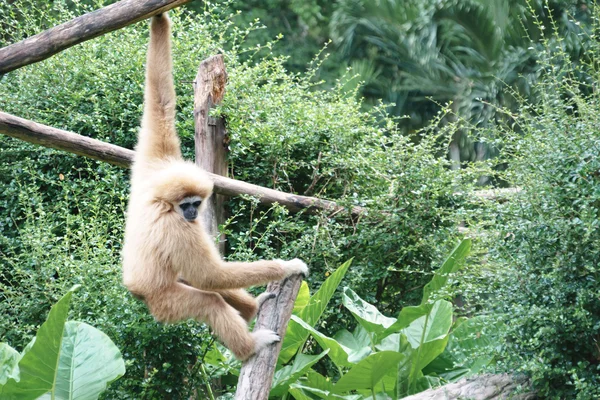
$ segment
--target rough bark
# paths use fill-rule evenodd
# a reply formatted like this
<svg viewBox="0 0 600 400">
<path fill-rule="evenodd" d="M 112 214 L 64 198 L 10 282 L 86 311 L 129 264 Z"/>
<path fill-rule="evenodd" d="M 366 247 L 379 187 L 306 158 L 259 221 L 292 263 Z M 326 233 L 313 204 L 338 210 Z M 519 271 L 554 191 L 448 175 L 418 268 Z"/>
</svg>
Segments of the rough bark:
<svg viewBox="0 0 600 400">
<path fill-rule="evenodd" d="M 0 133 L 20 139 L 34 144 L 65 151 L 97 160 L 103 161 L 123 167 L 128 167 L 133 159 L 134 152 L 130 150 L 94 139 L 38 123 L 8 114 L 0 111 Z"/>
<path fill-rule="evenodd" d="M 133 159 L 134 151 L 86 137 L 70 132 L 54 128 L 5 113 L 0 111 L 0 133 L 17 138 L 31 143 L 69 152 L 123 167 L 129 167 Z M 237 180 L 209 173 L 214 182 L 215 193 L 227 196 L 234 196 L 245 194 L 257 197 L 261 203 L 268 204 L 278 203 L 294 212 L 305 210 L 312 212 L 316 211 L 343 212 L 348 213 L 355 217 L 367 211 L 363 208 L 355 206 L 348 210 L 332 201 L 286 193 Z"/>
<path fill-rule="evenodd" d="M 518 400 L 528 400 L 535 399 L 536 395 L 530 389 L 529 383 L 525 377 L 505 374 L 497 375 L 482 375 L 466 379 L 440 387 L 436 389 L 432 389 L 410 396 L 403 398 L 403 400 L 450 400 L 459 399 L 482 400 L 501 400 L 505 399 Z"/>
<path fill-rule="evenodd" d="M 16 69 L 45 59 L 72 46 L 153 16 L 159 14 L 186 3 L 192 0 L 124 0 L 81 16 L 16 43 L 0 49 L 0 75 Z"/>
<path fill-rule="evenodd" d="M 220 103 L 223 97 L 227 80 L 227 76 L 222 54 L 205 59 L 200 65 L 194 84 L 194 110 L 195 132 L 195 150 L 196 164 L 205 170 L 215 174 L 223 176 L 227 176 L 227 152 L 225 123 L 222 118 L 214 118 L 209 116 L 210 109 L 215 105 Z M 224 210 L 225 196 L 216 193 L 209 200 L 209 204 L 202 216 L 205 225 L 214 238 L 218 233 L 218 226 L 224 222 Z M 222 239 L 219 246 L 222 254 L 224 250 L 224 242 Z"/>
<path fill-rule="evenodd" d="M 275 331 L 281 336 L 282 341 L 272 346 L 267 347 L 244 363 L 241 369 L 235 396 L 235 400 L 267 400 L 270 391 L 275 370 L 283 339 L 302 280 L 302 276 L 296 275 L 277 282 L 270 283 L 267 287 L 267 291 L 276 294 L 276 298 L 265 302 L 259 311 L 254 329 L 270 329 Z"/>
</svg>

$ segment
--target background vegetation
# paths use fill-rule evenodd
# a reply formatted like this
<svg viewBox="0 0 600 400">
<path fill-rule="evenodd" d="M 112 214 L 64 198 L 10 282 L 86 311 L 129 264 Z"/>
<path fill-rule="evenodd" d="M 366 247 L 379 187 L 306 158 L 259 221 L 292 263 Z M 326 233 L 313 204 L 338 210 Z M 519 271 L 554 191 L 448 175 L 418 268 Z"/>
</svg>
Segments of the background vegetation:
<svg viewBox="0 0 600 400">
<path fill-rule="evenodd" d="M 356 222 L 341 215 L 291 215 L 280 206 L 264 207 L 245 197 L 228 202 L 227 258 L 239 260 L 300 256 L 310 264 L 309 286 L 313 292 L 343 262 L 354 259 L 342 283 L 388 316 L 395 316 L 404 306 L 420 304 L 423 285 L 462 235 L 457 227 L 464 224 L 477 239 L 468 267 L 444 290 L 454 297 L 458 315 L 486 316 L 483 329 L 502 332 L 491 348 L 496 360 L 490 370 L 523 372 L 531 376 L 538 391 L 548 398 L 597 398 L 599 355 L 598 222 L 600 205 L 598 125 L 596 12 L 588 2 L 501 1 L 492 6 L 480 1 L 307 1 L 256 0 L 213 5 L 194 2 L 185 10 L 173 12 L 175 77 L 178 97 L 178 127 L 187 156 L 193 155 L 192 84 L 200 60 L 218 52 L 225 54 L 230 80 L 223 105 L 216 111 L 226 117 L 230 136 L 230 176 L 260 185 L 367 207 L 371 211 Z M 218 355 L 206 326 L 192 322 L 161 326 L 121 286 L 119 254 L 129 179 L 125 170 L 0 136 L 0 339 L 22 349 L 33 336 L 52 306 L 75 282 L 82 285 L 70 315 L 102 330 L 116 343 L 126 361 L 127 373 L 110 387 L 105 398 L 201 398 L 209 383 L 217 395 L 231 390 L 237 365 Z M 3 111 L 132 149 L 141 112 L 147 26 L 142 22 L 70 49 L 42 62 L 0 77 L 0 103 Z M 100 6 L 100 2 L 22 0 L 0 4 L 0 47 Z M 315 329 L 329 335 L 357 325 L 336 293 Z M 522 188 L 518 195 L 506 202 L 484 202 L 470 195 L 474 187 L 486 183 Z M 312 369 L 337 380 L 340 371 L 325 357 Z M 317 355 L 320 347 L 311 339 L 304 349 Z"/>
</svg>

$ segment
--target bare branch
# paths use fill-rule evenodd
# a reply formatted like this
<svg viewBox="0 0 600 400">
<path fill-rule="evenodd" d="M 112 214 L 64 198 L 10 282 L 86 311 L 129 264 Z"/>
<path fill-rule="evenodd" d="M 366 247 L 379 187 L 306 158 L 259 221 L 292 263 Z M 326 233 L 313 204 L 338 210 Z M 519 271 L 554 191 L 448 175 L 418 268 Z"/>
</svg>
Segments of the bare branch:
<svg viewBox="0 0 600 400">
<path fill-rule="evenodd" d="M 62 150 L 123 167 L 129 167 L 133 159 L 134 151 L 86 137 L 70 132 L 54 128 L 5 113 L 0 111 L 0 133 L 15 137 L 28 142 L 46 147 Z M 348 210 L 332 201 L 286 193 L 237 180 L 209 173 L 213 180 L 216 193 L 228 196 L 234 196 L 245 194 L 258 197 L 260 202 L 267 204 L 278 203 L 294 212 L 303 210 L 314 211 L 324 210 L 334 212 L 349 212 L 352 216 L 357 216 L 365 212 L 364 208 L 355 206 Z"/>
<path fill-rule="evenodd" d="M 21 41 L 0 49 L 0 75 L 16 69 L 48 58 L 55 54 L 68 48 L 101 35 L 140 21 L 182 5 L 192 0 L 123 0 L 79 17 Z"/>
</svg>

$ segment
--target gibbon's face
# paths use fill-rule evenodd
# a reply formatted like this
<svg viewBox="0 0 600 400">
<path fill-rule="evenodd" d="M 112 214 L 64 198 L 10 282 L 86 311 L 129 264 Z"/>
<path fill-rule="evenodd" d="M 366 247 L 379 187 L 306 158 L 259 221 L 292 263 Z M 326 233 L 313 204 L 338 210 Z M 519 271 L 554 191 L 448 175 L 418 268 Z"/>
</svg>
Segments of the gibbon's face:
<svg viewBox="0 0 600 400">
<path fill-rule="evenodd" d="M 189 222 L 193 222 L 197 218 L 199 209 L 202 203 L 203 199 L 199 196 L 188 196 L 183 199 L 177 204 L 175 206 L 175 210 Z"/>
</svg>

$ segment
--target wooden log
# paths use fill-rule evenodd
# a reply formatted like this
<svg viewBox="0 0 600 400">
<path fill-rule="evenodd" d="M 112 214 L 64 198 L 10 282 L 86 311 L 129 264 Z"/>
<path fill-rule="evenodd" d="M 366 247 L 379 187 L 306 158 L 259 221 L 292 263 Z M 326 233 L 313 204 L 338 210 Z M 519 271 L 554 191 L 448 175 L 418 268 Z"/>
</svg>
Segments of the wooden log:
<svg viewBox="0 0 600 400">
<path fill-rule="evenodd" d="M 16 69 L 45 59 L 59 52 L 77 44 L 148 18 L 184 4 L 192 0 L 123 0 L 92 12 L 85 14 L 74 19 L 16 43 L 0 49 L 0 75 Z"/>
<path fill-rule="evenodd" d="M 65 151 L 123 167 L 129 167 L 133 159 L 134 151 L 73 133 L 44 125 L 5 113 L 0 111 L 0 133 L 20 139 L 34 144 Z M 214 182 L 215 193 L 227 196 L 235 196 L 243 194 L 257 197 L 261 203 L 268 204 L 278 203 L 294 212 L 305 210 L 312 212 L 316 211 L 343 212 L 349 213 L 353 216 L 358 216 L 367 210 L 363 208 L 355 206 L 348 210 L 332 201 L 286 193 L 218 175 L 209 173 Z"/>
<path fill-rule="evenodd" d="M 523 376 L 517 376 L 506 374 L 502 374 L 494 375 L 488 374 L 468 378 L 434 389 L 430 389 L 420 393 L 403 398 L 403 400 L 444 400 L 461 399 L 484 400 L 501 400 L 505 399 L 518 400 L 528 400 L 537 398 L 535 393 L 531 391 L 529 381 Z"/>
<path fill-rule="evenodd" d="M 227 176 L 227 152 L 225 123 L 222 118 L 214 118 L 209 116 L 210 109 L 215 105 L 220 103 L 223 97 L 227 81 L 227 75 L 222 55 L 216 55 L 205 60 L 200 64 L 194 84 L 194 111 L 195 133 L 195 163 L 208 172 L 223 176 Z M 218 233 L 218 226 L 225 221 L 224 208 L 225 196 L 217 193 L 210 197 L 208 206 L 202 214 L 204 224 L 212 236 L 216 237 Z M 224 237 L 219 243 L 219 249 L 223 255 L 224 249 Z"/>
<path fill-rule="evenodd" d="M 245 362 L 242 366 L 239 377 L 235 400 L 267 400 L 271 389 L 273 377 L 284 336 L 302 280 L 301 275 L 295 275 L 278 282 L 272 282 L 268 285 L 266 291 L 277 294 L 275 299 L 265 301 L 259 311 L 254 329 L 270 329 L 277 332 L 281 336 L 282 341 L 266 348 Z"/>
<path fill-rule="evenodd" d="M 134 151 L 70 132 L 55 128 L 18 117 L 0 111 L 0 133 L 20 139 L 34 144 L 56 149 L 98 160 L 106 162 L 123 167 L 129 167 L 133 159 Z"/>
</svg>

